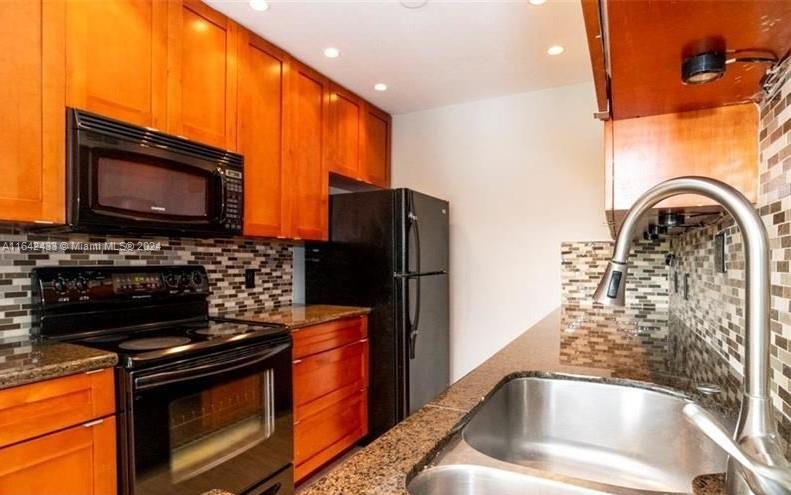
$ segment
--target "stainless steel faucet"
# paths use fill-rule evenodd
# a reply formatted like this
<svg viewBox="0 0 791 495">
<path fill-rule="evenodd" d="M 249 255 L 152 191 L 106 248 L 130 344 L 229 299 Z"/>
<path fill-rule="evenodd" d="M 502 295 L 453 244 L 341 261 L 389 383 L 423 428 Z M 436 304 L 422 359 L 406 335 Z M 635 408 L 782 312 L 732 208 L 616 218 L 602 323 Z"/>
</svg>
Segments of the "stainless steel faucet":
<svg viewBox="0 0 791 495">
<path fill-rule="evenodd" d="M 753 205 L 736 189 L 720 181 L 704 177 L 680 177 L 663 182 L 644 193 L 630 209 L 618 234 L 612 258 L 594 295 L 595 300 L 604 304 L 621 306 L 625 304 L 625 281 L 627 274 L 629 252 L 641 215 L 663 200 L 680 194 L 695 194 L 707 197 L 722 205 L 735 220 L 742 234 L 746 260 L 745 292 L 746 296 L 745 325 L 744 387 L 738 423 L 730 446 L 723 439 L 729 439 L 727 432 L 723 437 L 722 427 L 698 408 L 685 408 L 685 415 L 708 436 L 730 455 L 726 477 L 728 493 L 734 495 L 754 493 L 760 495 L 791 494 L 791 468 L 784 456 L 769 394 L 769 363 L 770 327 L 769 323 L 770 287 L 769 246 L 767 232 Z"/>
</svg>

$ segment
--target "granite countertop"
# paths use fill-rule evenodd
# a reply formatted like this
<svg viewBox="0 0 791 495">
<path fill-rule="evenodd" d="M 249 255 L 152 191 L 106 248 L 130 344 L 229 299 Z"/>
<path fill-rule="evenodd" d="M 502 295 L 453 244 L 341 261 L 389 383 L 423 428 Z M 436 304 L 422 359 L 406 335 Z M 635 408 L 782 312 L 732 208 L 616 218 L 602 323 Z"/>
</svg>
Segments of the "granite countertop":
<svg viewBox="0 0 791 495">
<path fill-rule="evenodd" d="M 223 313 L 218 316 L 223 318 L 281 325 L 285 326 L 293 330 L 322 323 L 370 313 L 370 308 L 363 307 L 328 305 L 293 305 L 277 308 L 256 308 L 235 312 Z"/>
<path fill-rule="evenodd" d="M 429 404 L 420 409 L 301 492 L 301 495 L 363 494 L 368 495 L 407 495 L 407 481 L 429 463 L 472 414 L 474 410 L 495 387 L 509 377 L 522 374 L 561 373 L 599 377 L 611 382 L 622 380 L 640 380 L 685 391 L 702 402 L 705 407 L 713 407 L 723 416 L 733 418 L 734 410 L 729 406 L 695 394 L 693 384 L 680 369 L 676 357 L 683 354 L 677 349 L 668 349 L 666 331 L 659 339 L 663 327 L 625 310 L 568 307 L 556 310 L 454 384 Z M 722 493 L 722 484 L 717 477 L 694 482 L 695 493 L 709 495 Z"/>
<path fill-rule="evenodd" d="M 11 338 L 0 339 L 0 389 L 8 388 L 20 385 L 113 366 L 117 363 L 119 357 L 114 353 L 67 343 L 42 343 L 28 337 Z"/>
</svg>

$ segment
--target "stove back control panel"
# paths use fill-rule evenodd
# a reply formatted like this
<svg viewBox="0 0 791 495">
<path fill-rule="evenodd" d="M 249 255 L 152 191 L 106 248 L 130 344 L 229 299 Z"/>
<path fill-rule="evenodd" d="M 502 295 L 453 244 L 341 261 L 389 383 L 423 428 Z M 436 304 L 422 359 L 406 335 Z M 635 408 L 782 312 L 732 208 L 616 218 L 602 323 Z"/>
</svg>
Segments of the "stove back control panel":
<svg viewBox="0 0 791 495">
<path fill-rule="evenodd" d="M 207 296 L 209 292 L 208 277 L 204 266 L 181 266 L 86 267 L 39 267 L 34 269 L 32 273 L 34 297 L 46 306 L 79 303 L 117 302 L 138 299 L 182 298 L 186 296 Z"/>
</svg>

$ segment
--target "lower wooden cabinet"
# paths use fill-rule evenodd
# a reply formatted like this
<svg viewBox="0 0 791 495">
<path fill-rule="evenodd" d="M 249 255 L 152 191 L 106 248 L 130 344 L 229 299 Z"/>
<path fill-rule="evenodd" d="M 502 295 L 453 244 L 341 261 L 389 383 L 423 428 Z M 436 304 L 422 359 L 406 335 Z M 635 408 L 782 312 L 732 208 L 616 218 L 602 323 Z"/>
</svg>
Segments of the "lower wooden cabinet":
<svg viewBox="0 0 791 495">
<path fill-rule="evenodd" d="M 117 478 L 116 465 L 116 440 L 115 417 L 111 416 L 0 449 L 0 494 L 17 495 L 64 494 L 87 495 L 111 495 L 116 493 Z"/>
<path fill-rule="evenodd" d="M 115 495 L 117 488 L 116 450 L 116 428 L 113 369 L 103 369 L 0 390 L 0 495 L 74 494 L 79 495 Z"/>
<path fill-rule="evenodd" d="M 294 332 L 293 388 L 294 392 L 295 480 L 298 482 L 317 470 L 362 439 L 368 433 L 368 361 L 367 316 L 360 316 L 300 329 Z"/>
</svg>

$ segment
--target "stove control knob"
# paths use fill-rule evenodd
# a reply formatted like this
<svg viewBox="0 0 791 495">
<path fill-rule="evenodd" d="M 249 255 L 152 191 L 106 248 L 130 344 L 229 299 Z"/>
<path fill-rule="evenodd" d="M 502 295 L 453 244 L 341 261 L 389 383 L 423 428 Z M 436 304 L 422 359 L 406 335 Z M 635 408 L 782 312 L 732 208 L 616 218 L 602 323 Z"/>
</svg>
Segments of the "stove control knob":
<svg viewBox="0 0 791 495">
<path fill-rule="evenodd" d="M 53 288 L 58 292 L 64 292 L 66 288 L 66 281 L 61 277 L 57 277 L 53 282 Z"/>
<path fill-rule="evenodd" d="M 175 274 L 171 272 L 172 273 L 167 273 L 165 276 L 165 282 L 169 288 L 176 288 L 178 285 L 179 281 L 179 277 Z"/>
<path fill-rule="evenodd" d="M 204 278 L 201 272 L 199 271 L 194 271 L 191 275 L 191 282 L 194 287 L 200 287 L 202 286 L 204 282 Z"/>
<path fill-rule="evenodd" d="M 88 287 L 88 280 L 83 277 L 78 277 L 75 282 L 76 288 L 80 290 L 86 290 Z"/>
</svg>

